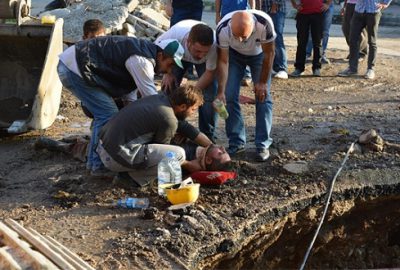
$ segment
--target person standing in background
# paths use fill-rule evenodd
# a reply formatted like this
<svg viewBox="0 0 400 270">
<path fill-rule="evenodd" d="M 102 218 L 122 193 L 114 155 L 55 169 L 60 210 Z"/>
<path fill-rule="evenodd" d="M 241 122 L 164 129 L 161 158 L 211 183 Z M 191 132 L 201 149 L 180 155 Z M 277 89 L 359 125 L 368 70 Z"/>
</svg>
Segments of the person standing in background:
<svg viewBox="0 0 400 270">
<path fill-rule="evenodd" d="M 330 64 L 330 60 L 327 58 L 326 54 L 327 46 L 328 46 L 330 27 L 331 27 L 334 10 L 333 1 L 329 6 L 329 8 L 323 12 L 323 18 L 322 39 L 322 44 L 321 63 L 324 64 Z M 308 40 L 306 51 L 306 56 L 307 58 L 311 57 L 311 56 L 313 49 L 313 45 L 311 37 L 311 35 Z"/>
<path fill-rule="evenodd" d="M 310 31 L 313 44 L 313 59 L 312 66 L 313 76 L 321 77 L 321 44 L 323 21 L 323 14 L 329 7 L 332 0 L 328 0 L 324 4 L 322 0 L 301 0 L 299 4 L 295 0 L 291 0 L 292 5 L 298 12 L 296 16 L 297 44 L 295 67 L 295 71 L 290 74 L 293 77 L 299 77 L 304 73 L 306 57 L 306 49 Z"/>
<path fill-rule="evenodd" d="M 216 0 L 215 3 L 216 18 L 215 21 L 217 25 L 223 17 L 227 14 L 231 12 L 239 10 L 254 9 L 255 7 L 255 0 Z"/>
<path fill-rule="evenodd" d="M 285 24 L 286 10 L 286 0 L 257 0 L 257 9 L 260 9 L 266 12 L 271 18 L 273 22 L 275 31 L 277 35 L 275 41 L 275 56 L 273 66 L 272 74 L 274 78 L 284 79 L 288 79 L 288 75 L 287 70 L 288 69 L 287 62 L 287 55 L 283 37 L 283 33 Z"/>
<path fill-rule="evenodd" d="M 345 77 L 357 75 L 358 71 L 360 44 L 359 40 L 362 32 L 365 27 L 367 29 L 369 49 L 367 71 L 363 78 L 370 79 L 375 79 L 375 73 L 374 69 L 377 55 L 377 44 L 376 44 L 379 25 L 380 20 L 383 10 L 389 6 L 391 0 L 357 0 L 354 14 L 351 21 L 350 32 L 350 55 L 348 68 L 338 73 L 338 76 Z"/>
<path fill-rule="evenodd" d="M 341 13 L 343 16 L 342 30 L 346 40 L 347 45 L 350 47 L 350 28 L 352 17 L 353 17 L 356 4 L 357 0 L 345 0 L 344 5 L 341 11 Z M 360 38 L 359 62 L 363 61 L 366 57 L 368 53 L 368 46 L 367 31 L 365 27 L 364 27 L 361 33 Z M 348 60 L 350 56 L 348 54 L 347 58 Z"/>
</svg>

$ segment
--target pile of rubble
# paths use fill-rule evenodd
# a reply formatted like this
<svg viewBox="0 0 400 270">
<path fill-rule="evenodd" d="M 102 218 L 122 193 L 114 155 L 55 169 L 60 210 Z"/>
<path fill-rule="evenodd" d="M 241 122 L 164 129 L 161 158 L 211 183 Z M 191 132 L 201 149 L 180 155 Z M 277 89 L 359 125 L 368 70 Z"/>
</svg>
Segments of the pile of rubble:
<svg viewBox="0 0 400 270">
<path fill-rule="evenodd" d="M 159 0 L 105 0 L 101 1 L 95 0 L 75 0 L 74 3 L 66 8 L 54 10 L 42 13 L 40 16 L 49 15 L 54 15 L 58 18 L 64 18 L 64 41 L 70 43 L 74 43 L 80 40 L 82 36 L 82 27 L 84 22 L 89 19 L 100 19 L 105 25 L 107 34 L 118 34 L 146 38 L 153 41 L 161 34 L 169 29 L 169 18 L 165 15 L 163 2 Z"/>
</svg>

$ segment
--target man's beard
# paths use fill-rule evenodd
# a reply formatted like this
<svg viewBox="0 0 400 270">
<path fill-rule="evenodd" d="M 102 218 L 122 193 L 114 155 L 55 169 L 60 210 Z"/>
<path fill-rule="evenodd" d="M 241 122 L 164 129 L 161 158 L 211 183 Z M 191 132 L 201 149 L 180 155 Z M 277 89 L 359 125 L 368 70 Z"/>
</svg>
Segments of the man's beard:
<svg viewBox="0 0 400 270">
<path fill-rule="evenodd" d="M 175 114 L 175 115 L 177 119 L 182 121 L 186 119 L 187 117 L 187 111 L 181 111 L 183 112 L 179 112 Z"/>
</svg>

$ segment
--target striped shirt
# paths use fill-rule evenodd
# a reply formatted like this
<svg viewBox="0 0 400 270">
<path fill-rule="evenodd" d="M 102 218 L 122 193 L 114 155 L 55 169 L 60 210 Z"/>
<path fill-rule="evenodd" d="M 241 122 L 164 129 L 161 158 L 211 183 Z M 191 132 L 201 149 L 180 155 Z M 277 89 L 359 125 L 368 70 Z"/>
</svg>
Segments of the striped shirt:
<svg viewBox="0 0 400 270">
<path fill-rule="evenodd" d="M 265 12 L 270 13 L 271 9 L 273 3 L 277 4 L 277 12 L 281 12 L 286 13 L 286 1 L 284 0 L 266 0 L 262 2 L 262 10 L 267 11 Z"/>
<path fill-rule="evenodd" d="M 253 15 L 254 24 L 254 28 L 252 33 L 249 38 L 244 41 L 240 41 L 233 36 L 231 29 L 231 21 L 232 15 L 238 12 L 244 12 L 242 11 L 235 11 L 227 14 L 220 22 L 217 27 L 216 33 L 217 37 L 217 44 L 219 48 L 226 49 L 231 48 L 240 53 L 244 55 L 252 56 L 262 53 L 261 43 L 269 43 L 275 41 L 276 35 L 272 20 L 266 13 L 258 10 L 246 10 Z"/>
<path fill-rule="evenodd" d="M 380 10 L 378 6 L 379 2 L 380 3 L 388 5 L 390 4 L 391 0 L 384 0 L 380 1 L 374 0 L 357 0 L 357 2 L 355 8 L 355 12 L 362 13 L 378 13 Z"/>
</svg>

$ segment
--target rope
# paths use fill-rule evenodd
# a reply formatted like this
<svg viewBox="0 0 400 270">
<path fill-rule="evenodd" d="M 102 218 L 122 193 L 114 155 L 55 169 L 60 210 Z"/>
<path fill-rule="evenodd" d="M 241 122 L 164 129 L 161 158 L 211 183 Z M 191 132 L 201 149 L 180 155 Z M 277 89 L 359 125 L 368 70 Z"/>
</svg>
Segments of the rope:
<svg viewBox="0 0 400 270">
<path fill-rule="evenodd" d="M 306 262 L 310 254 L 311 250 L 318 235 L 321 227 L 325 218 L 328 208 L 332 194 L 334 186 L 336 179 L 342 170 L 345 164 L 346 163 L 351 152 L 353 152 L 356 141 L 350 145 L 350 146 L 342 162 L 340 167 L 336 173 L 330 184 L 329 190 L 328 191 L 328 195 L 326 201 L 325 206 L 322 217 L 316 231 L 304 257 L 303 261 L 299 269 L 302 270 L 304 269 Z"/>
</svg>

